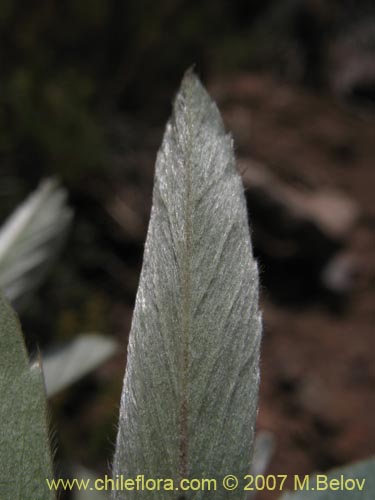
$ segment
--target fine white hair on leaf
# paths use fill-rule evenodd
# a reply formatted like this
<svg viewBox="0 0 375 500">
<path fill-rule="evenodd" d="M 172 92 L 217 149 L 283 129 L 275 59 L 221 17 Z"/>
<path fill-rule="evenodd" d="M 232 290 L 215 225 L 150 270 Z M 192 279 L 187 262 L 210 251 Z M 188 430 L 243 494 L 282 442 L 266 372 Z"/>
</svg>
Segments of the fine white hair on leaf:
<svg viewBox="0 0 375 500">
<path fill-rule="evenodd" d="M 258 308 L 258 269 L 252 254 L 246 207 L 241 179 L 236 169 L 231 137 L 225 132 L 219 111 L 193 72 L 188 70 L 176 97 L 172 116 L 167 125 L 162 145 L 157 156 L 152 210 L 145 248 L 143 265 L 129 340 L 127 365 L 122 396 L 113 474 L 134 477 L 141 473 L 147 478 L 170 478 L 177 482 L 183 478 L 215 478 L 220 480 L 229 473 L 241 478 L 250 471 L 257 405 L 261 320 Z M 142 491 L 142 499 L 178 499 L 180 491 Z M 231 493 L 219 487 L 214 494 L 215 500 L 227 498 L 243 500 L 247 496 L 242 487 Z M 115 500 L 138 498 L 140 493 L 136 491 L 115 491 L 112 496 Z M 201 490 L 184 494 L 188 500 L 208 498 L 206 492 Z"/>
<path fill-rule="evenodd" d="M 0 420 L 1 424 L 0 441 L 0 498 L 16 500 L 36 499 L 41 500 L 52 500 L 56 498 L 54 488 L 49 488 L 46 481 L 53 479 L 52 461 L 48 436 L 47 407 L 42 373 L 40 363 L 36 362 L 30 367 L 27 353 L 18 319 L 6 301 L 0 293 Z"/>
</svg>

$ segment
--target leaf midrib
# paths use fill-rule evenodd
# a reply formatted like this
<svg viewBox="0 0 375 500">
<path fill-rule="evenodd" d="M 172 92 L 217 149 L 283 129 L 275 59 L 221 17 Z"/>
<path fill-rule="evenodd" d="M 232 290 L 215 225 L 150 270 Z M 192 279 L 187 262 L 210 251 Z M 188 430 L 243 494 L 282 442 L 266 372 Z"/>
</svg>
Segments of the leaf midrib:
<svg viewBox="0 0 375 500">
<path fill-rule="evenodd" d="M 186 478 L 188 473 L 188 388 L 189 350 L 190 319 L 191 303 L 191 268 L 192 246 L 192 217 L 191 194 L 191 175 L 192 167 L 191 160 L 193 129 L 190 112 L 187 116 L 188 132 L 188 141 L 186 159 L 186 199 L 184 215 L 185 241 L 183 260 L 182 326 L 181 360 L 180 396 L 179 419 L 179 471 L 180 479 Z M 186 99 L 188 103 L 191 99 L 191 87 L 189 87 L 189 93 Z M 190 111 L 190 106 L 186 104 L 186 108 Z"/>
</svg>

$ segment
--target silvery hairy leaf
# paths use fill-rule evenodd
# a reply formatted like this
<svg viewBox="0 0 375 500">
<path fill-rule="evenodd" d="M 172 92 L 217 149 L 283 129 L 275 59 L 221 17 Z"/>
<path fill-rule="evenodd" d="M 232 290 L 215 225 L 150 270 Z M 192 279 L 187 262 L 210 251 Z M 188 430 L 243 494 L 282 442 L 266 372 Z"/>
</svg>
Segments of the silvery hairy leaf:
<svg viewBox="0 0 375 500">
<path fill-rule="evenodd" d="M 109 500 L 109 492 L 104 490 L 92 490 L 90 486 L 88 489 L 83 489 L 75 488 L 72 493 L 72 500 Z M 96 473 L 84 467 L 79 465 L 74 467 L 73 471 L 75 476 L 70 479 L 78 478 L 84 481 L 90 481 L 90 484 L 94 484 L 98 478 Z"/>
<path fill-rule="evenodd" d="M 255 476 L 258 475 L 265 475 L 266 471 L 271 459 L 274 452 L 275 446 L 275 440 L 272 433 L 268 431 L 259 431 L 256 436 L 254 445 L 254 449 L 253 460 L 251 468 L 251 474 Z"/>
<path fill-rule="evenodd" d="M 67 228 L 72 217 L 72 212 L 66 205 L 66 191 L 58 185 L 54 179 L 48 179 L 43 182 L 9 217 L 0 230 L 0 288 L 18 311 L 24 305 L 30 295 L 42 281 L 48 268 L 59 249 L 64 238 Z"/>
<path fill-rule="evenodd" d="M 295 484 L 295 491 L 286 493 L 282 496 L 281 500 L 371 500 L 375 499 L 375 457 L 332 470 L 327 473 L 320 473 L 319 475 L 303 476 L 299 477 L 300 482 Z"/>
<path fill-rule="evenodd" d="M 41 355 L 47 396 L 51 397 L 86 375 L 112 356 L 116 350 L 117 346 L 116 342 L 110 338 L 97 334 L 92 333 L 90 334 L 82 334 L 69 342 L 61 346 L 56 346 Z"/>
<path fill-rule="evenodd" d="M 258 365 L 261 322 L 258 306 L 258 270 L 253 258 L 242 182 L 236 170 L 231 137 L 225 133 L 219 111 L 194 74 L 190 70 L 185 76 L 175 102 L 172 116 L 167 125 L 162 145 L 157 157 L 152 211 L 145 248 L 143 265 L 129 340 L 127 366 L 121 403 L 118 434 L 114 462 L 114 474 L 132 478 L 139 474 L 152 478 L 170 478 L 177 482 L 183 478 L 216 478 L 219 482 L 218 490 L 210 494 L 203 491 L 188 492 L 174 491 L 119 491 L 112 493 L 115 499 L 149 498 L 156 499 L 245 499 L 243 487 L 229 493 L 220 486 L 220 479 L 228 473 L 241 477 L 250 472 L 257 402 L 259 371 Z"/>
<path fill-rule="evenodd" d="M 250 472 L 253 477 L 258 475 L 265 476 L 274 451 L 275 445 L 275 440 L 271 432 L 265 431 L 258 431 L 258 432 L 255 438 L 254 447 L 253 457 Z M 256 489 L 255 489 L 248 492 L 247 500 L 251 500 L 252 498 L 256 497 L 257 493 Z"/>
<path fill-rule="evenodd" d="M 31 499 L 46 500 L 51 500 L 55 498 L 54 491 L 50 491 L 46 483 L 46 478 L 51 479 L 53 475 L 48 437 L 45 390 L 40 365 L 36 362 L 31 368 L 18 321 L 13 311 L 0 295 L 0 448 L 0 499 L 5 500 L 27 500 Z"/>
</svg>

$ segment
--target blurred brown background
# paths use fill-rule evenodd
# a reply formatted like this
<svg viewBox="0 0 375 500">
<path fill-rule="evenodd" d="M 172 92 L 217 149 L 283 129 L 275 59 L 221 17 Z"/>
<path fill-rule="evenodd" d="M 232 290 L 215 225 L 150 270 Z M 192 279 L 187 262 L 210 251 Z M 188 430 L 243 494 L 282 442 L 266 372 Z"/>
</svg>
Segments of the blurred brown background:
<svg viewBox="0 0 375 500">
<path fill-rule="evenodd" d="M 122 352 L 95 372 L 52 400 L 51 419 L 55 434 L 57 466 L 69 460 L 83 464 L 103 475 L 111 462 L 127 342 L 150 208 L 154 161 L 174 95 L 184 72 L 192 63 L 216 99 L 228 129 L 233 132 L 239 167 L 244 179 L 256 256 L 261 266 L 264 324 L 258 428 L 273 432 L 276 447 L 268 472 L 278 474 L 302 474 L 330 468 L 366 457 L 375 452 L 374 399 L 374 273 L 375 39 L 375 10 L 372 1 L 277 0 L 220 2 L 172 0 L 79 0 L 1 1 L 0 6 L 0 221 L 46 176 L 57 175 L 68 189 L 75 219 L 64 251 L 21 318 L 30 351 L 70 338 L 82 331 L 100 331 L 119 340 Z M 278 497 L 275 492 L 258 495 L 262 500 Z"/>
</svg>

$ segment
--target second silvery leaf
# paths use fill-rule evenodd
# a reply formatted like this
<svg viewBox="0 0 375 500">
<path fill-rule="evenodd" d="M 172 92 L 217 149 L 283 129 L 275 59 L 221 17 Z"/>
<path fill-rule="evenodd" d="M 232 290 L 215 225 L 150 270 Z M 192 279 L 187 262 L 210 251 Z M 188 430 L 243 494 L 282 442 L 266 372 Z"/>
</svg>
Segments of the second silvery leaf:
<svg viewBox="0 0 375 500">
<path fill-rule="evenodd" d="M 41 284 L 51 264 L 60 250 L 72 217 L 72 211 L 66 203 L 67 193 L 54 179 L 46 179 L 40 185 L 9 217 L 0 229 L 0 287 L 15 308 L 19 311 L 25 306 L 37 287 Z"/>
<path fill-rule="evenodd" d="M 257 404 L 259 369 L 258 365 L 261 322 L 258 306 L 258 271 L 252 253 L 242 182 L 236 170 L 231 137 L 225 133 L 218 109 L 194 74 L 189 71 L 185 76 L 174 104 L 173 114 L 167 125 L 162 145 L 157 157 L 152 209 L 144 255 L 144 259 L 129 341 L 127 366 L 122 397 L 113 474 L 131 479 L 142 473 L 146 478 L 173 478 L 175 488 L 182 478 L 212 478 L 217 480 L 217 491 L 118 491 L 113 493 L 113 499 L 225 499 L 245 499 L 244 483 L 232 492 L 226 491 L 220 482 L 227 473 L 235 475 L 241 480 L 250 470 Z"/>
</svg>

